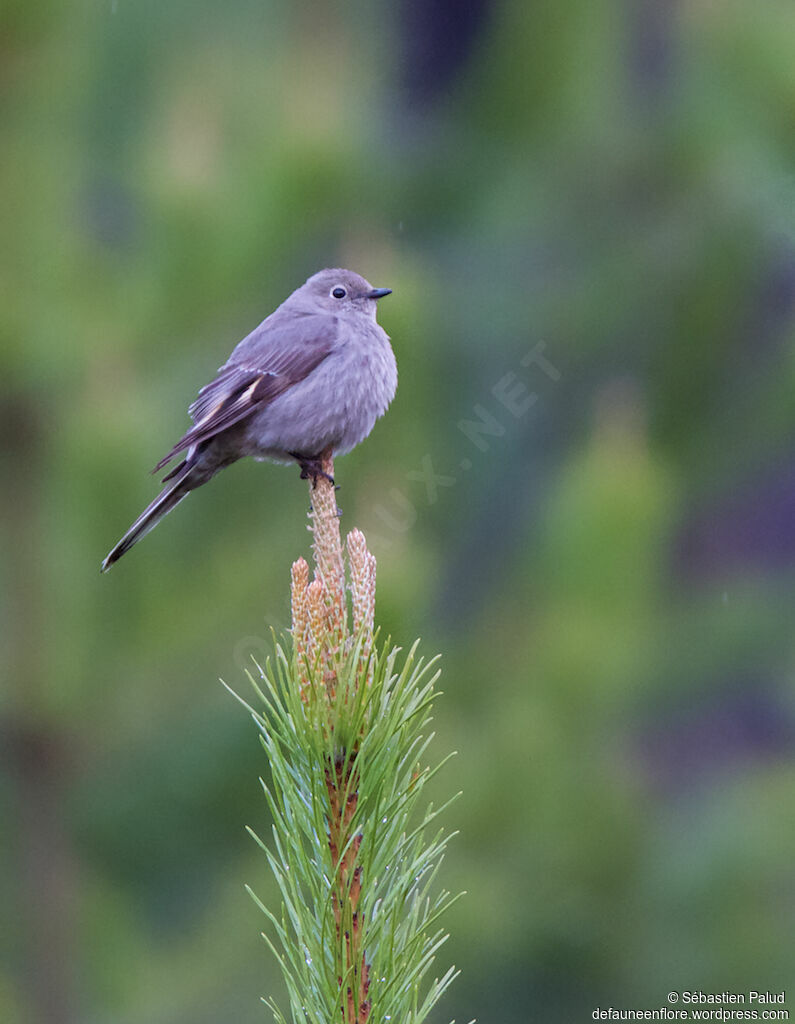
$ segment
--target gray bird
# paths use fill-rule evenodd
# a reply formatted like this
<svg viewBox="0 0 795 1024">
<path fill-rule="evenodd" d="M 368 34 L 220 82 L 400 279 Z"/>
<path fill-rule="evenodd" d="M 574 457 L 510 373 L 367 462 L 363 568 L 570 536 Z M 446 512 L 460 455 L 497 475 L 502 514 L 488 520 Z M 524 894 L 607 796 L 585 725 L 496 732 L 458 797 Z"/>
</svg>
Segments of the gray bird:
<svg viewBox="0 0 795 1024">
<path fill-rule="evenodd" d="M 194 424 L 155 467 L 155 473 L 183 451 L 184 459 L 162 479 L 168 485 L 144 511 L 102 562 L 103 573 L 193 490 L 209 481 L 219 470 L 245 456 L 282 463 L 299 462 L 302 478 L 322 476 L 321 455 L 329 448 L 334 456 L 347 453 L 368 435 L 395 395 L 398 371 L 388 337 L 376 321 L 376 302 L 392 290 L 372 287 L 362 276 L 344 269 L 324 269 L 308 279 L 238 345 L 210 383 L 201 389 L 188 410 Z"/>
</svg>

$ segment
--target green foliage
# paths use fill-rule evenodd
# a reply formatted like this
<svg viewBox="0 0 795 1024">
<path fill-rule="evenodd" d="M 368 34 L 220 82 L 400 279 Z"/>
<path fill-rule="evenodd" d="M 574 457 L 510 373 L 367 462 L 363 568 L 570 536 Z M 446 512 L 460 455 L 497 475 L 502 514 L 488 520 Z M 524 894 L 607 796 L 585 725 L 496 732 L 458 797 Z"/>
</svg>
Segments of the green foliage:
<svg viewBox="0 0 795 1024">
<path fill-rule="evenodd" d="M 302 699 L 298 659 L 277 645 L 275 659 L 260 670 L 262 688 L 248 675 L 264 707 L 261 712 L 251 709 L 270 765 L 272 784 L 262 783 L 273 821 L 273 850 L 251 831 L 266 855 L 283 900 L 278 915 L 251 893 L 271 923 L 273 935 L 264 934 L 283 970 L 294 1023 L 324 1024 L 338 1017 L 360 965 L 350 962 L 345 940 L 355 926 L 350 913 L 360 914 L 362 943 L 369 974 L 366 991 L 371 1019 L 420 1024 L 456 975 L 453 967 L 419 991 L 447 935 L 437 921 L 454 899 L 446 890 L 436 891 L 436 877 L 449 837 L 436 823 L 452 800 L 437 808 L 427 804 L 427 785 L 445 761 L 432 769 L 422 763 L 434 734 L 428 733 L 435 696 L 435 662 L 416 657 L 416 642 L 399 667 L 399 647 L 371 654 L 369 684 L 361 685 L 360 645 L 354 646 L 338 669 L 336 694 L 329 701 L 320 670 L 310 670 L 310 694 Z M 335 812 L 329 798 L 331 774 L 345 780 L 343 806 L 356 808 L 345 830 L 345 844 L 335 862 L 328 825 Z M 361 869 L 361 895 L 355 912 L 346 903 L 338 925 L 340 885 L 350 894 L 355 872 L 343 882 L 339 874 L 355 846 L 352 866 Z M 267 999 L 278 1022 L 286 1020 L 273 999 Z"/>
</svg>

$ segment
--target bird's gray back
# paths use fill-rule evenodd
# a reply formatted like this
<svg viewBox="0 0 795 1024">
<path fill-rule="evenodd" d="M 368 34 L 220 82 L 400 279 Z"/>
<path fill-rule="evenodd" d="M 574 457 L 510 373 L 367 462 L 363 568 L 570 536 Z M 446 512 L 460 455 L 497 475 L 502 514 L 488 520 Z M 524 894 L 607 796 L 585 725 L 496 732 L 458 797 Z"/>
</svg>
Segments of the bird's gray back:
<svg viewBox="0 0 795 1024">
<path fill-rule="evenodd" d="M 341 331 L 339 318 L 325 313 L 292 311 L 283 304 L 271 314 L 236 346 L 226 364 L 240 365 L 247 364 L 269 372 L 284 372 L 284 368 L 313 356 L 320 351 L 330 351 L 338 344 Z"/>
</svg>

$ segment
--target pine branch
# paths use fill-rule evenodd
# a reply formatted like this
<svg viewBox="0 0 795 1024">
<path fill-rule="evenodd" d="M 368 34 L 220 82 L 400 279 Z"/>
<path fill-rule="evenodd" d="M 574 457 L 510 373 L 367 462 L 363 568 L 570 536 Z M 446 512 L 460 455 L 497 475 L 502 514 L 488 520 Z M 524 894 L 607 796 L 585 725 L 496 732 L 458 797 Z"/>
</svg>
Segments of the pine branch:
<svg viewBox="0 0 795 1024">
<path fill-rule="evenodd" d="M 354 529 L 345 540 L 350 601 L 334 485 L 322 476 L 310 486 L 314 563 L 313 579 L 305 559 L 294 562 L 291 575 L 292 628 L 290 637 L 276 645 L 274 658 L 251 679 L 262 710 L 248 708 L 257 723 L 271 770 L 271 784 L 262 784 L 273 820 L 271 844 L 254 837 L 264 852 L 282 897 L 278 913 L 252 895 L 270 924 L 265 937 L 281 967 L 288 991 L 292 1024 L 370 1024 L 387 1020 L 420 1024 L 455 977 L 454 968 L 429 983 L 424 980 L 447 936 L 436 922 L 454 898 L 436 888 L 436 877 L 450 836 L 428 830 L 443 810 L 424 805 L 425 787 L 438 770 L 422 763 L 432 736 L 428 731 L 438 675 L 435 662 L 418 658 L 416 642 L 405 656 L 388 642 L 379 648 L 374 630 L 376 563 L 361 532 Z M 267 1000 L 277 1022 L 287 1021 L 273 999 Z M 333 478 L 331 458 L 323 459 L 323 471 Z"/>
</svg>

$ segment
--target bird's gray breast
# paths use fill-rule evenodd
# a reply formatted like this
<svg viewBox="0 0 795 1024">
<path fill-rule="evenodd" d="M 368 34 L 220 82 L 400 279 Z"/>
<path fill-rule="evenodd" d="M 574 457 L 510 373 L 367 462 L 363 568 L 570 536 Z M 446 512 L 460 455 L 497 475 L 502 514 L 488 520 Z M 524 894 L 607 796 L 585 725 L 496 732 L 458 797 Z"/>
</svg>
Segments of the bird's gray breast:
<svg viewBox="0 0 795 1024">
<path fill-rule="evenodd" d="M 343 327 L 333 351 L 303 380 L 297 383 L 253 416 L 246 429 L 248 454 L 269 458 L 277 458 L 287 452 L 315 455 L 331 446 L 335 454 L 345 454 L 369 434 L 378 418 L 385 412 L 395 394 L 397 383 L 397 368 L 387 334 L 370 317 L 362 315 Z"/>
</svg>

